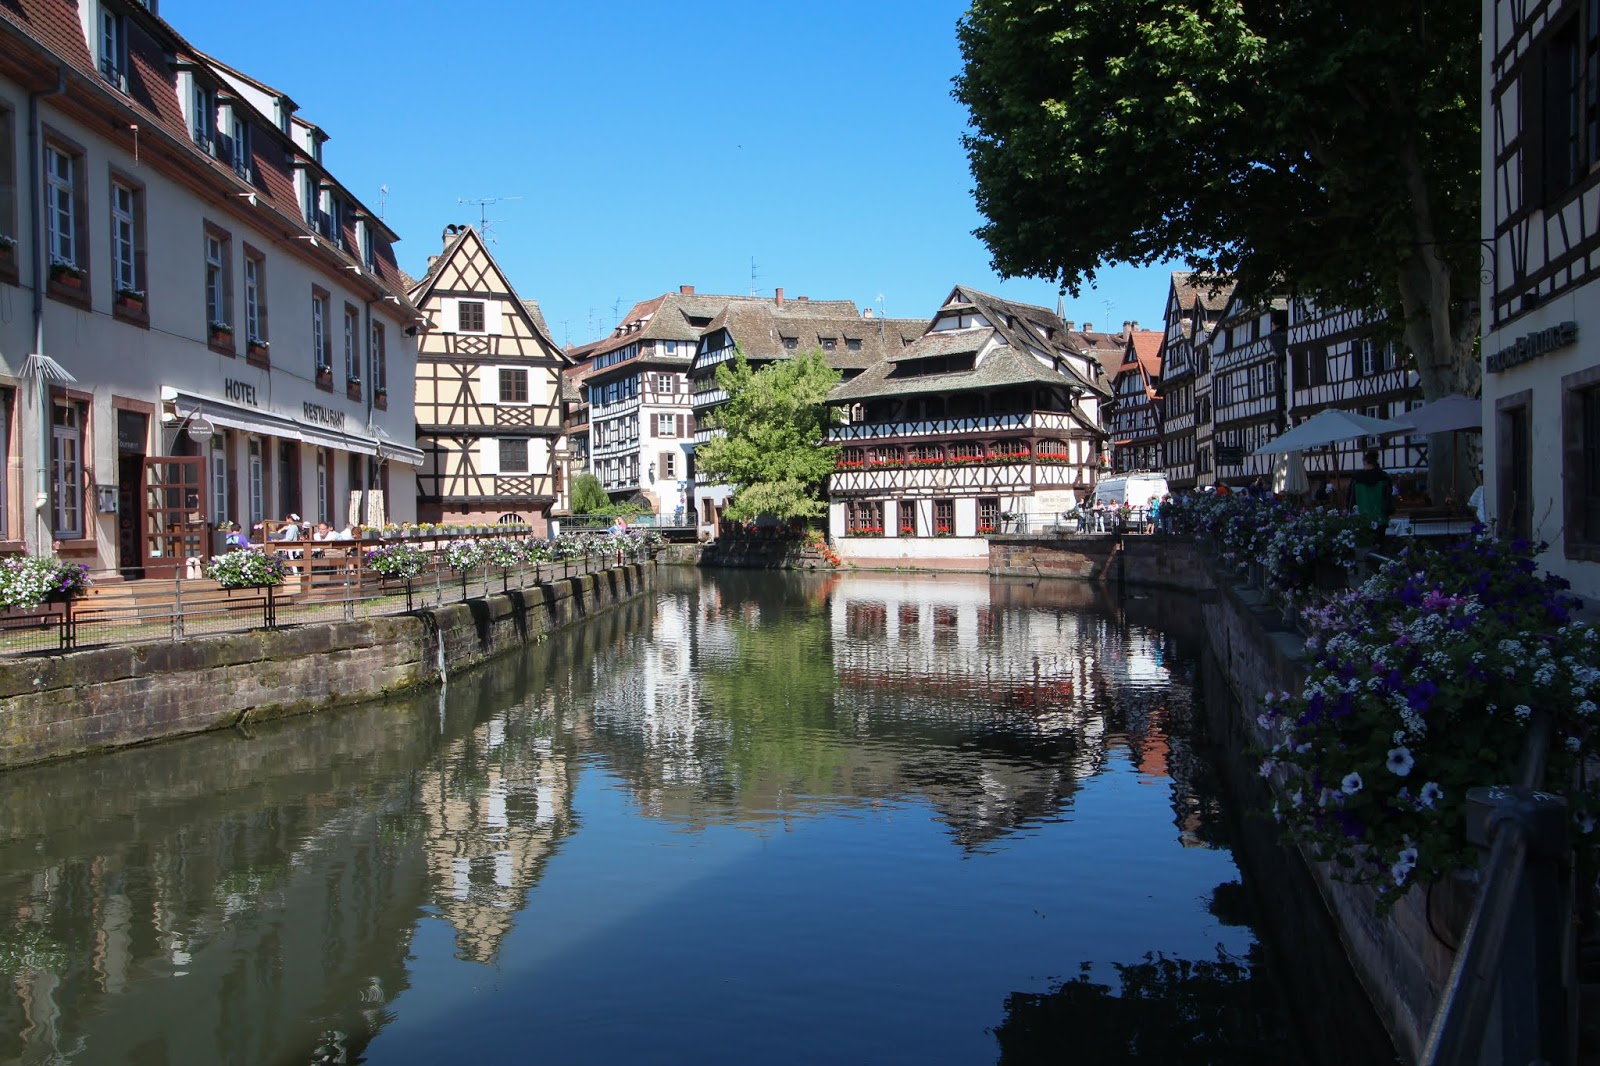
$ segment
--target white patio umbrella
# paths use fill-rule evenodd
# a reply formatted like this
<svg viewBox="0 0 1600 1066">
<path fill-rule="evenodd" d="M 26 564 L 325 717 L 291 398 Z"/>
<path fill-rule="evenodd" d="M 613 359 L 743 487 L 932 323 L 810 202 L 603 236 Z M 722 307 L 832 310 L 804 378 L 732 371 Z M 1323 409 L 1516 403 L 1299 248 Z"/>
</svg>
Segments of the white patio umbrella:
<svg viewBox="0 0 1600 1066">
<path fill-rule="evenodd" d="M 1383 419 L 1374 418 L 1348 411 L 1330 408 L 1319 412 L 1283 434 L 1254 449 L 1252 455 L 1284 454 L 1361 437 L 1412 431 L 1412 427 Z"/>
<path fill-rule="evenodd" d="M 1457 394 L 1449 396 L 1426 404 L 1397 416 L 1394 420 L 1401 428 L 1397 431 L 1430 434 L 1477 429 L 1482 429 L 1482 401 Z"/>
<path fill-rule="evenodd" d="M 1303 496 L 1309 492 L 1310 487 L 1301 452 L 1296 451 L 1283 454 L 1274 460 L 1272 486 L 1275 493 L 1282 495 L 1290 495 Z"/>
</svg>

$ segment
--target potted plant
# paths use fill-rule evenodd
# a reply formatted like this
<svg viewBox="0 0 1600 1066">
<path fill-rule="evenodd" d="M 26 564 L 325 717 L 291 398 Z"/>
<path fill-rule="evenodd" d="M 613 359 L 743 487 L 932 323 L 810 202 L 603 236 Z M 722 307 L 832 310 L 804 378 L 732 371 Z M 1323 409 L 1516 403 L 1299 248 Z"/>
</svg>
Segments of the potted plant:
<svg viewBox="0 0 1600 1066">
<path fill-rule="evenodd" d="M 289 573 L 287 562 L 277 554 L 270 554 L 258 548 L 245 548 L 212 557 L 205 569 L 206 575 L 225 589 L 266 588 L 282 584 Z"/>
<path fill-rule="evenodd" d="M 118 310 L 133 314 L 142 314 L 145 306 L 146 294 L 144 290 L 128 288 L 118 288 L 115 294 L 115 305 Z"/>
<path fill-rule="evenodd" d="M 481 566 L 483 562 L 483 549 L 476 541 L 464 540 L 450 542 L 445 551 L 446 561 L 450 568 L 463 573 Z"/>
<path fill-rule="evenodd" d="M 324 364 L 316 366 L 315 378 L 316 384 L 320 386 L 331 386 L 332 376 L 332 367 Z"/>
<path fill-rule="evenodd" d="M 54 259 L 51 264 L 49 274 L 50 282 L 62 288 L 77 290 L 83 288 L 84 272 L 74 264 L 61 259 Z"/>
<path fill-rule="evenodd" d="M 0 561 L 0 607 L 28 610 L 49 602 L 66 602 L 83 593 L 91 584 L 87 567 L 81 564 L 64 562 L 53 556 L 13 556 Z"/>
<path fill-rule="evenodd" d="M 10 264 L 14 262 L 16 245 L 15 239 L 4 233 L 0 233 L 0 264 Z"/>
<path fill-rule="evenodd" d="M 209 339 L 211 344 L 222 346 L 231 346 L 233 342 L 233 327 L 229 323 L 221 321 L 214 321 L 209 324 Z"/>
<path fill-rule="evenodd" d="M 387 544 L 368 550 L 363 558 L 367 568 L 385 577 L 409 581 L 421 573 L 426 567 L 428 558 L 426 553 L 416 545 L 401 543 Z"/>
<path fill-rule="evenodd" d="M 264 358 L 269 354 L 269 342 L 257 336 L 247 337 L 246 346 L 248 356 Z"/>
</svg>

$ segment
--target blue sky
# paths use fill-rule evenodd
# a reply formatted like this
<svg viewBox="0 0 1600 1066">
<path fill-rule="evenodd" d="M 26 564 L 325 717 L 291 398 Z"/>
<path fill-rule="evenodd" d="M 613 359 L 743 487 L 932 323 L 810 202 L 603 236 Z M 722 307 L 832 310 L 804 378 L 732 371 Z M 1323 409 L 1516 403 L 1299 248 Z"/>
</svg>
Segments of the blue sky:
<svg viewBox="0 0 1600 1066">
<path fill-rule="evenodd" d="M 926 318 L 957 282 L 1054 308 L 1057 288 L 1046 281 L 999 281 L 973 229 L 980 224 L 960 139 L 967 115 L 949 92 L 961 62 L 953 28 L 966 7 L 960 0 L 821 0 L 789 6 L 726 0 L 563 2 L 556 0 L 393 0 L 275 0 L 266 19 L 257 5 L 211 0 L 161 0 L 161 14 L 198 47 L 288 93 L 331 137 L 324 158 L 336 175 L 399 233 L 401 266 L 419 274 L 447 222 L 479 222 L 480 208 L 457 200 L 511 196 L 486 208 L 497 257 L 522 296 L 539 300 L 558 343 L 580 343 L 608 332 L 632 302 L 690 283 L 701 292 L 803 295 L 853 301 L 896 317 Z M 1132 319 L 1156 329 L 1166 292 L 1167 269 L 1114 267 L 1101 272 L 1098 287 L 1066 301 L 1066 318 L 1100 327 Z"/>
</svg>

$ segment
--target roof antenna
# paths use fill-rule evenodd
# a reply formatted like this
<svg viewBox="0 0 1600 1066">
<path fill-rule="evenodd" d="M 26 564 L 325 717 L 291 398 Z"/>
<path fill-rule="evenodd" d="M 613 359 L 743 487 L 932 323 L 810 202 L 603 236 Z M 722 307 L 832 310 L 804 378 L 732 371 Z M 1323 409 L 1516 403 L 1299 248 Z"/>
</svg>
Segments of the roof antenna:
<svg viewBox="0 0 1600 1066">
<path fill-rule="evenodd" d="M 752 256 L 750 259 L 750 286 L 749 295 L 753 298 L 758 294 L 757 281 L 761 276 L 758 272 L 756 259 Z"/>
<path fill-rule="evenodd" d="M 480 237 L 487 242 L 498 244 L 498 239 L 490 235 L 490 227 L 502 220 L 489 220 L 486 213 L 488 205 L 503 201 L 521 200 L 523 197 L 519 195 L 472 198 L 458 198 L 458 204 L 469 205 L 477 205 L 480 209 L 480 223 L 478 230 Z"/>
<path fill-rule="evenodd" d="M 379 194 L 378 216 L 380 220 L 385 220 L 386 206 L 390 190 L 386 183 L 380 185 Z"/>
</svg>

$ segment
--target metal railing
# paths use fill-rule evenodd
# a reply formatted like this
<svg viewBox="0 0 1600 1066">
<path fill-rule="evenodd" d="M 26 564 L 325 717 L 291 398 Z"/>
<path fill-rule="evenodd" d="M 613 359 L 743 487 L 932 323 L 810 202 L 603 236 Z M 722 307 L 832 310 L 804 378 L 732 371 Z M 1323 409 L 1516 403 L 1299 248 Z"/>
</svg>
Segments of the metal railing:
<svg viewBox="0 0 1600 1066">
<path fill-rule="evenodd" d="M 423 572 L 408 581 L 385 577 L 367 566 L 366 552 L 401 539 L 286 543 L 277 548 L 291 571 L 281 586 L 226 590 L 199 576 L 107 582 L 94 586 L 89 594 L 34 610 L 0 612 L 0 657 L 132 644 L 179 641 L 189 637 L 399 614 L 597 572 L 645 557 L 643 547 L 620 551 L 597 537 L 588 550 L 568 558 L 506 567 L 488 564 L 464 571 L 450 569 L 445 554 L 446 540 L 417 540 L 429 559 Z"/>
</svg>

